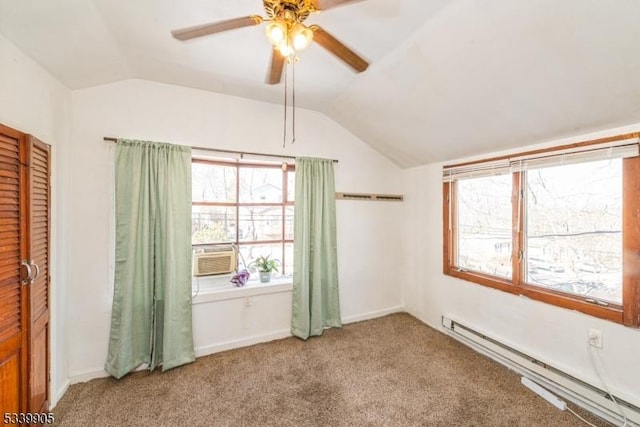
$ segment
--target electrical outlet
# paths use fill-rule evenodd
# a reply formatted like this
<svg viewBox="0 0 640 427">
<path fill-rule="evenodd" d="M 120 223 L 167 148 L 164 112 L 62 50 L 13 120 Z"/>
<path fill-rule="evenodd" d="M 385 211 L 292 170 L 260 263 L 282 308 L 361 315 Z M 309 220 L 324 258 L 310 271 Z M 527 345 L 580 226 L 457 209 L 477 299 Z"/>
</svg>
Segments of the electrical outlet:
<svg viewBox="0 0 640 427">
<path fill-rule="evenodd" d="M 590 329 L 589 330 L 589 342 L 590 346 L 601 349 L 603 348 L 603 342 L 602 331 L 592 328 Z"/>
</svg>

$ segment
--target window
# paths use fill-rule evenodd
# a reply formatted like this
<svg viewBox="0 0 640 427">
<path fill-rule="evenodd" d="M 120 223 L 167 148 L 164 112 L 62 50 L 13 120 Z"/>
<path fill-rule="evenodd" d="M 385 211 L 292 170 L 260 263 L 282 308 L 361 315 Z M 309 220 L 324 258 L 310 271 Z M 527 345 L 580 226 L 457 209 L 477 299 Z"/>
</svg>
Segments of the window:
<svg viewBox="0 0 640 427">
<path fill-rule="evenodd" d="M 640 327 L 640 214 L 640 158 L 638 154 L 638 134 L 632 134 L 544 150 L 445 167 L 443 172 L 444 220 L 444 270 L 445 274 L 632 326 Z"/>
<path fill-rule="evenodd" d="M 526 282 L 543 287 L 619 305 L 622 305 L 622 159 L 616 159 L 530 170 L 527 174 L 526 217 L 527 221 L 525 229 Z"/>
<path fill-rule="evenodd" d="M 509 175 L 500 175 L 473 179 L 460 180 L 458 184 L 458 246 L 458 264 L 460 268 L 478 271 L 510 279 L 512 275 L 511 259 L 511 240 L 512 218 L 510 201 L 511 197 L 511 181 Z"/>
<path fill-rule="evenodd" d="M 207 247 L 232 244 L 238 245 L 240 253 L 247 264 L 260 256 L 269 256 L 280 261 L 279 271 L 283 275 L 291 275 L 293 270 L 293 240 L 294 166 L 287 164 L 257 163 L 243 163 L 194 159 L 192 165 L 192 244 L 196 247 Z"/>
</svg>

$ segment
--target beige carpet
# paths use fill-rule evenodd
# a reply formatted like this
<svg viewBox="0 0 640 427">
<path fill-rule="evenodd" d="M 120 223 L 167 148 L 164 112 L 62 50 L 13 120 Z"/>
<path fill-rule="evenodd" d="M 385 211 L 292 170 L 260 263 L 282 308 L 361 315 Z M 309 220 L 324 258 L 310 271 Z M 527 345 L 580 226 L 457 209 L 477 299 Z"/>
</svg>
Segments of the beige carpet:
<svg viewBox="0 0 640 427">
<path fill-rule="evenodd" d="M 107 378 L 71 386 L 54 411 L 57 425 L 64 426 L 396 426 L 586 426 L 568 411 L 560 411 L 521 385 L 519 376 L 406 314 L 395 314 L 326 331 L 322 337 L 304 341 L 290 338 L 207 356 L 190 365 L 164 373 L 136 372 L 119 381 Z M 606 426 L 602 421 L 578 411 L 593 423 Z"/>
</svg>

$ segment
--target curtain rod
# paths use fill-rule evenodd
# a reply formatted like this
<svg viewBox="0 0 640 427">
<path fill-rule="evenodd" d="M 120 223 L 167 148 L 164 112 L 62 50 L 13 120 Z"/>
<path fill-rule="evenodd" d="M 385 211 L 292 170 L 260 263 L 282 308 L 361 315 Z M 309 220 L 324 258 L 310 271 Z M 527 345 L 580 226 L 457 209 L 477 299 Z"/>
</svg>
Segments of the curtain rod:
<svg viewBox="0 0 640 427">
<path fill-rule="evenodd" d="M 216 149 L 212 148 L 204 147 L 191 146 L 190 148 L 194 150 L 198 150 L 215 152 L 222 153 L 235 154 L 239 154 L 241 157 L 245 155 L 250 155 L 266 157 L 280 158 L 293 159 L 295 160 L 295 156 L 269 154 L 253 152 L 241 151 L 220 149 Z M 111 137 L 104 137 L 103 140 L 110 142 L 116 142 L 119 138 Z M 339 161 L 335 159 L 331 159 L 333 163 L 338 163 Z"/>
</svg>

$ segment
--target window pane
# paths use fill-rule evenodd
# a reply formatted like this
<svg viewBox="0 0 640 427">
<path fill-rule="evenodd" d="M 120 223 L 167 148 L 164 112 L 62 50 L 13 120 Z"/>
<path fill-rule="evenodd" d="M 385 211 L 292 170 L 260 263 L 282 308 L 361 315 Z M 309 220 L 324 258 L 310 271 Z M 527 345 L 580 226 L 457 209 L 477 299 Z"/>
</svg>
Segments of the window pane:
<svg viewBox="0 0 640 427">
<path fill-rule="evenodd" d="M 287 201 L 292 203 L 295 199 L 295 171 L 288 171 L 287 176 Z"/>
<path fill-rule="evenodd" d="M 282 240 L 282 205 L 278 206 L 262 206 L 240 207 L 240 217 L 239 221 L 240 227 L 240 241 L 253 241 L 276 240 Z"/>
<path fill-rule="evenodd" d="M 240 167 L 240 202 L 251 203 L 281 203 L 283 195 L 282 187 L 283 183 L 283 171 L 279 168 L 262 168 Z"/>
<path fill-rule="evenodd" d="M 231 242 L 235 241 L 236 225 L 235 208 L 231 207 L 192 206 L 192 244 L 218 243 Z"/>
<path fill-rule="evenodd" d="M 457 267 L 507 278 L 512 277 L 511 254 L 512 224 L 511 191 L 512 180 L 511 175 L 501 175 L 488 177 L 457 180 L 457 208 L 458 218 Z"/>
<path fill-rule="evenodd" d="M 233 166 L 225 166 L 197 163 L 192 163 L 192 202 L 199 202 L 205 201 L 210 202 L 235 202 L 236 198 L 236 168 Z"/>
<path fill-rule="evenodd" d="M 247 267 L 260 256 L 268 256 L 272 259 L 276 259 L 278 262 L 278 273 L 273 274 L 276 276 L 282 273 L 282 267 L 281 263 L 283 258 L 282 245 L 280 242 L 275 244 L 266 244 L 260 245 L 240 244 L 241 264 L 243 259 Z"/>
<path fill-rule="evenodd" d="M 622 303 L 622 160 L 616 159 L 540 169 L 529 171 L 527 181 L 527 237 L 526 241 L 527 279 L 529 283 L 564 292 L 601 299 L 620 304 Z"/>
<path fill-rule="evenodd" d="M 294 206 L 287 206 L 285 209 L 286 218 L 285 216 L 285 235 L 284 240 L 294 240 Z"/>
<path fill-rule="evenodd" d="M 285 250 L 284 257 L 282 274 L 288 276 L 292 276 L 293 274 L 294 251 L 293 247 L 293 243 L 285 243 Z"/>
</svg>

